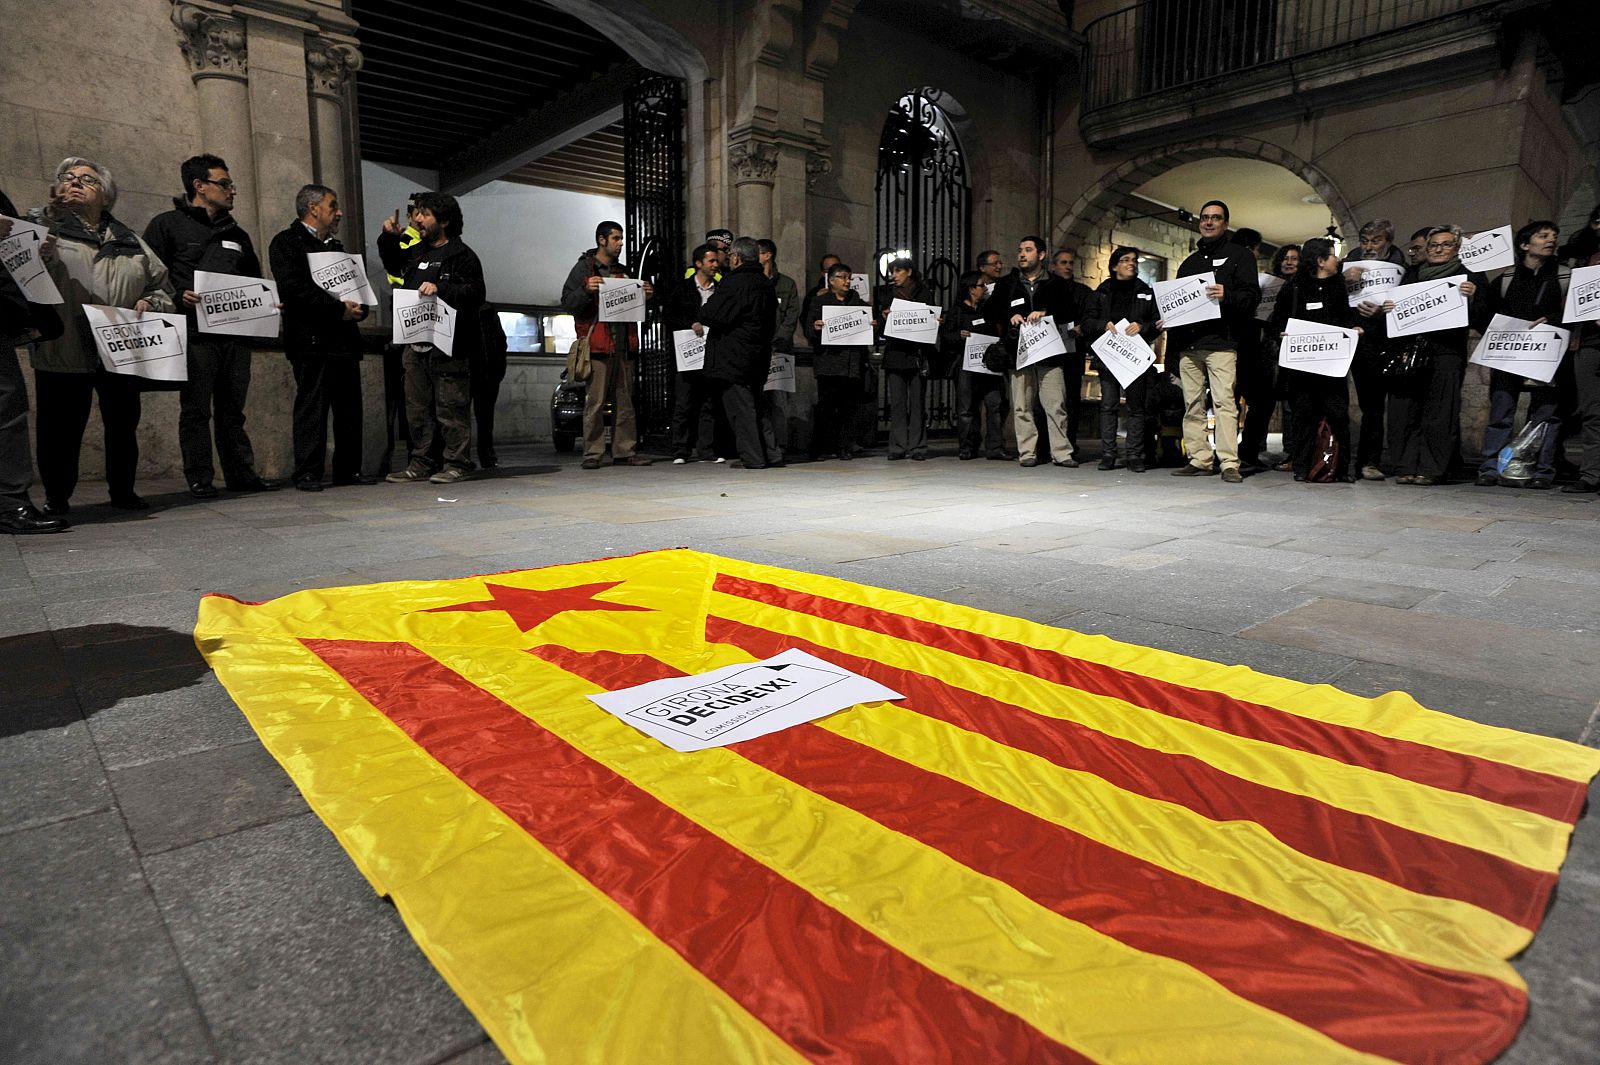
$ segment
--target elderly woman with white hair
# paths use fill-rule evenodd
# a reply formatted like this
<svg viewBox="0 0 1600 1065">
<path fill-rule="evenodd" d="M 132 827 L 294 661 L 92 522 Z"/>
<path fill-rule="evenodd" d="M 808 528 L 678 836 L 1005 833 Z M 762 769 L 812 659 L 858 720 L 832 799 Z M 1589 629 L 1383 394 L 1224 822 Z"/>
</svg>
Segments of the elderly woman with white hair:
<svg viewBox="0 0 1600 1065">
<path fill-rule="evenodd" d="M 113 507 L 141 511 L 149 506 L 134 490 L 138 456 L 136 433 L 141 413 L 139 379 L 109 372 L 102 365 L 81 307 L 89 304 L 165 312 L 174 308 L 165 265 L 141 239 L 110 212 L 116 201 L 116 187 L 110 171 L 91 160 L 73 156 L 60 162 L 47 207 L 33 216 L 51 232 L 42 254 L 50 275 L 63 296 L 61 337 L 37 345 L 31 358 L 35 370 L 37 459 L 48 515 L 66 515 L 79 477 L 79 457 L 92 399 L 97 397 L 104 431 L 105 473 Z"/>
</svg>

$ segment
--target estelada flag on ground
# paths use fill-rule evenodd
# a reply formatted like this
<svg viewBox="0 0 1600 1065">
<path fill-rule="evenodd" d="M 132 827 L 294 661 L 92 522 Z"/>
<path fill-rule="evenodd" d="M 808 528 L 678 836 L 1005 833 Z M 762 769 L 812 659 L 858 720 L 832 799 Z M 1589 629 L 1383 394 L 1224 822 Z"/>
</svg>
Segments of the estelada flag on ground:
<svg viewBox="0 0 1600 1065">
<path fill-rule="evenodd" d="M 303 591 L 260 605 L 206 597 L 196 633 L 202 650 L 263 739 L 377 890 L 391 897 L 423 949 L 512 1061 L 727 1062 L 1484 1062 L 1508 1045 L 1526 1012 L 1526 987 L 1506 960 L 1527 945 L 1542 916 L 1600 752 L 1456 719 L 1395 693 L 1372 699 L 858 584 L 680 550 L 472 578 Z M 586 695 L 766 657 L 796 647 L 906 694 L 725 748 L 677 754 L 597 707 Z"/>
</svg>

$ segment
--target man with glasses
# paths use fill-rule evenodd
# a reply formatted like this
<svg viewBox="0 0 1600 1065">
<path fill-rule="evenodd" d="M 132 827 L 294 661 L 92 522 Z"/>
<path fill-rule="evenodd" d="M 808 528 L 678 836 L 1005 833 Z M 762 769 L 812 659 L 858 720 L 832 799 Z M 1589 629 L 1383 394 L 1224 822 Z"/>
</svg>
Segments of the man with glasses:
<svg viewBox="0 0 1600 1065">
<path fill-rule="evenodd" d="M 996 284 L 1000 281 L 1004 272 L 1003 259 L 998 251 L 990 249 L 980 253 L 976 260 L 976 268 L 981 275 L 987 295 L 992 295 Z"/>
<path fill-rule="evenodd" d="M 1256 327 L 1253 314 L 1261 298 L 1255 256 L 1229 239 L 1227 228 L 1229 212 L 1225 202 L 1211 199 L 1204 204 L 1198 217 L 1200 236 L 1196 250 L 1179 266 L 1178 278 L 1212 272 L 1216 280 L 1206 287 L 1206 297 L 1220 305 L 1221 317 L 1189 325 L 1177 326 L 1168 331 L 1167 359 L 1178 361 L 1185 403 L 1183 438 L 1190 462 L 1173 472 L 1173 476 L 1196 477 L 1214 474 L 1213 460 L 1220 462 L 1222 480 L 1231 484 L 1242 481 L 1238 444 L 1238 424 L 1235 394 L 1238 353 Z M 1215 443 L 1208 442 L 1206 428 L 1206 400 L 1208 380 L 1215 417 Z"/>
<path fill-rule="evenodd" d="M 187 378 L 180 390 L 179 441 L 190 495 L 202 499 L 215 498 L 212 433 L 227 489 L 237 492 L 272 491 L 280 486 L 257 475 L 251 442 L 245 428 L 245 405 L 251 377 L 251 350 L 233 336 L 197 332 L 195 274 L 200 270 L 252 277 L 261 277 L 261 266 L 249 236 L 230 214 L 237 192 L 225 162 L 215 155 L 201 154 L 186 160 L 179 169 L 185 196 L 173 198 L 173 209 L 156 216 L 148 225 L 143 239 L 169 268 L 170 279 L 189 324 Z"/>
</svg>

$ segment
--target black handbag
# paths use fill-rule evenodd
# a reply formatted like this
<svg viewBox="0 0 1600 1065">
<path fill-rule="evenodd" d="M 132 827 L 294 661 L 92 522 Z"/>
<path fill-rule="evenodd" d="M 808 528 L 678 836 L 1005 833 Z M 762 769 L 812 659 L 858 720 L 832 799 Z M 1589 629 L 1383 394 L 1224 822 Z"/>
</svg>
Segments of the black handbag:
<svg viewBox="0 0 1600 1065">
<path fill-rule="evenodd" d="M 1428 369 L 1430 352 L 1427 340 L 1419 337 L 1405 340 L 1387 351 L 1382 369 L 1382 376 L 1389 384 L 1398 384 L 1413 381 Z"/>
<path fill-rule="evenodd" d="M 1005 374 L 1015 370 L 1014 356 L 1009 353 L 1003 343 L 997 342 L 988 346 L 983 353 L 982 360 L 986 369 L 993 373 L 1000 374 Z"/>
</svg>

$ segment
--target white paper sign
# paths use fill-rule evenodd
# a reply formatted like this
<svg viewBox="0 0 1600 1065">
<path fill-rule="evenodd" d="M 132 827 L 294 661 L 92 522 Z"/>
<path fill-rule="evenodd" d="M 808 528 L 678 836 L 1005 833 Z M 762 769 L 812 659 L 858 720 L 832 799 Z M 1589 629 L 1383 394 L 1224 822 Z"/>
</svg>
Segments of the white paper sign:
<svg viewBox="0 0 1600 1065">
<path fill-rule="evenodd" d="M 974 334 L 965 338 L 962 367 L 964 371 L 998 376 L 997 372 L 989 369 L 984 363 L 983 358 L 984 354 L 990 346 L 998 342 L 998 338 L 981 334 Z"/>
<path fill-rule="evenodd" d="M 764 391 L 778 391 L 792 393 L 796 391 L 795 376 L 795 361 L 793 355 L 774 352 L 771 356 L 769 366 L 769 374 L 764 386 Z"/>
<path fill-rule="evenodd" d="M 693 752 L 757 738 L 861 704 L 904 698 L 901 693 L 798 650 L 789 650 L 764 661 L 736 664 L 695 676 L 670 678 L 616 691 L 593 694 L 588 697 L 606 711 L 678 752 Z"/>
<path fill-rule="evenodd" d="M 864 303 L 870 304 L 872 300 L 872 294 L 867 274 L 861 273 L 851 273 L 850 288 L 859 294 Z"/>
<path fill-rule="evenodd" d="M 642 282 L 629 278 L 602 277 L 598 294 L 599 308 L 599 322 L 643 322 L 645 318 L 645 298 Z"/>
<path fill-rule="evenodd" d="M 1531 321 L 1498 314 L 1493 318 L 1470 358 L 1470 362 L 1546 383 L 1552 380 L 1567 349 L 1571 334 L 1570 330 L 1550 325 L 1533 327 Z"/>
<path fill-rule="evenodd" d="M 361 255 L 341 252 L 314 252 L 307 255 L 314 283 L 341 300 L 360 303 L 366 306 L 378 306 L 378 300 L 367 278 L 364 259 Z"/>
<path fill-rule="evenodd" d="M 188 380 L 186 359 L 188 323 L 184 315 L 152 312 L 141 315 L 130 309 L 86 304 L 82 306 L 103 365 L 107 371 L 156 381 L 181 382 Z"/>
<path fill-rule="evenodd" d="M 425 297 L 411 289 L 394 289 L 393 294 L 393 342 L 397 345 L 433 344 L 447 355 L 452 355 L 457 312 L 437 296 Z"/>
<path fill-rule="evenodd" d="M 1155 281 L 1153 287 L 1164 329 L 1170 329 L 1175 326 L 1188 325 L 1221 318 L 1220 304 L 1206 296 L 1206 287 L 1216 283 L 1213 271 L 1167 281 Z"/>
<path fill-rule="evenodd" d="M 700 336 L 691 329 L 677 330 L 672 333 L 677 370 L 681 372 L 691 372 L 703 369 L 709 330 L 705 330 Z"/>
<path fill-rule="evenodd" d="M 1261 300 L 1255 312 L 1255 318 L 1259 321 L 1266 322 L 1270 319 L 1279 295 L 1285 284 L 1286 279 L 1271 274 L 1261 273 L 1257 275 L 1261 293 Z"/>
<path fill-rule="evenodd" d="M 206 271 L 195 271 L 194 290 L 201 298 L 195 309 L 196 328 L 201 332 L 270 338 L 278 336 L 280 327 L 279 297 L 275 282 L 266 279 Z"/>
<path fill-rule="evenodd" d="M 1122 332 L 1129 325 L 1125 319 L 1118 322 L 1115 329 L 1106 331 L 1091 345 L 1091 349 L 1123 388 L 1127 388 L 1155 363 L 1155 352 L 1138 334 L 1130 336 Z"/>
<path fill-rule="evenodd" d="M 1312 322 L 1290 317 L 1279 348 L 1279 365 L 1284 368 L 1298 370 L 1329 377 L 1343 377 L 1348 374 L 1360 335 L 1356 330 Z"/>
<path fill-rule="evenodd" d="M 1506 226 L 1479 233 L 1463 241 L 1459 254 L 1461 262 L 1469 269 L 1479 272 L 1513 266 L 1516 259 L 1511 226 Z"/>
<path fill-rule="evenodd" d="M 1046 316 L 1036 321 L 1024 320 L 1019 328 L 1017 354 L 1017 366 L 1019 370 L 1053 356 L 1066 354 L 1066 347 L 1052 316 Z"/>
<path fill-rule="evenodd" d="M 822 330 L 820 344 L 827 346 L 850 345 L 870 345 L 873 340 L 871 309 L 865 306 L 823 305 L 821 309 Z"/>
<path fill-rule="evenodd" d="M 1468 279 L 1464 274 L 1433 280 L 1398 286 L 1387 296 L 1395 305 L 1387 315 L 1388 335 L 1393 338 L 1467 326 L 1469 322 L 1467 301 L 1460 291 L 1460 285 Z"/>
<path fill-rule="evenodd" d="M 48 273 L 40 255 L 40 247 L 49 234 L 47 228 L 19 219 L 7 217 L 12 223 L 12 233 L 0 245 L 0 261 L 29 301 L 42 304 L 62 305 L 64 299 Z"/>
<path fill-rule="evenodd" d="M 1344 270 L 1346 274 L 1347 302 L 1352 308 L 1364 302 L 1379 306 L 1390 298 L 1391 291 L 1398 286 L 1404 274 L 1403 266 L 1381 260 L 1359 260 L 1344 263 Z M 1348 278 L 1349 273 L 1360 270 L 1359 278 L 1353 281 Z"/>
<path fill-rule="evenodd" d="M 936 343 L 941 310 L 937 307 L 896 298 L 891 303 L 884 332 L 885 336 L 918 343 L 931 344 Z"/>
<path fill-rule="evenodd" d="M 1563 317 L 1563 321 L 1568 324 L 1600 319 L 1600 265 L 1575 268 L 1571 273 Z"/>
</svg>

